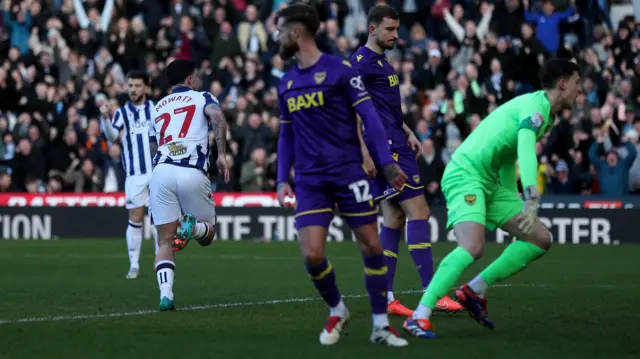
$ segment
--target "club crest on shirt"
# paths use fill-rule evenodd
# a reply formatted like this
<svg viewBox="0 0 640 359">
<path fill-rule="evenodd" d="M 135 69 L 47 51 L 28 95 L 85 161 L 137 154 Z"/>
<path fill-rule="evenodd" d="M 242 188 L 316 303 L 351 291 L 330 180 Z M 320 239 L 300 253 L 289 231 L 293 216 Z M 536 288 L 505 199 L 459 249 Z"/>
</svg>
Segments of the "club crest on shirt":
<svg viewBox="0 0 640 359">
<path fill-rule="evenodd" d="M 538 113 L 534 113 L 529 119 L 531 126 L 537 129 L 538 129 L 542 126 L 543 120 L 543 119 L 542 115 Z"/>
<path fill-rule="evenodd" d="M 179 156 L 184 154 L 187 152 L 187 148 L 183 145 L 179 143 L 170 143 L 168 146 L 170 156 Z"/>
<path fill-rule="evenodd" d="M 315 73 L 314 76 L 315 83 L 319 85 L 320 84 L 324 82 L 326 78 L 326 72 L 318 72 L 320 73 Z"/>
<path fill-rule="evenodd" d="M 465 202 L 469 205 L 471 206 L 475 204 L 477 196 L 475 195 L 465 195 L 464 198 Z"/>
</svg>

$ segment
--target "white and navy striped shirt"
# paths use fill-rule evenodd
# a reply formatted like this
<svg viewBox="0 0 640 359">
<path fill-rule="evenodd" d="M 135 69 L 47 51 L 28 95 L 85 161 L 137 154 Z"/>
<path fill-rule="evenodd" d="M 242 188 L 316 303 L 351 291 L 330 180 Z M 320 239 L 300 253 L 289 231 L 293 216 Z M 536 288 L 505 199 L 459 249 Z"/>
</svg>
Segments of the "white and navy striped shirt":
<svg viewBox="0 0 640 359">
<path fill-rule="evenodd" d="M 147 100 L 143 105 L 137 106 L 128 101 L 124 106 L 117 110 L 112 121 L 112 125 L 116 130 L 120 131 L 124 129 L 124 133 L 122 137 L 122 162 L 127 176 L 144 175 L 150 174 L 152 170 L 152 160 L 150 144 L 148 135 L 150 126 L 153 120 L 151 116 L 154 104 L 151 100 Z"/>
<path fill-rule="evenodd" d="M 158 142 L 158 151 L 153 160 L 154 167 L 161 163 L 185 167 L 197 168 L 207 174 L 209 166 L 209 138 L 210 124 L 204 111 L 205 107 L 210 104 L 219 105 L 218 101 L 211 93 L 195 91 L 186 86 L 178 86 L 167 96 L 157 102 L 152 113 L 154 121 L 149 128 L 149 140 Z"/>
</svg>

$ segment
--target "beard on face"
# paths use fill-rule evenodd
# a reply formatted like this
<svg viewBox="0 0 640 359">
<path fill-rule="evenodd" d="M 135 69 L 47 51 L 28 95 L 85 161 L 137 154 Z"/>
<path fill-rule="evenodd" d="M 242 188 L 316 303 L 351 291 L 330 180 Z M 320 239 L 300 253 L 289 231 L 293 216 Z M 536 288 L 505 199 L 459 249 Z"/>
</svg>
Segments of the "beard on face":
<svg viewBox="0 0 640 359">
<path fill-rule="evenodd" d="M 298 45 L 295 43 L 288 44 L 282 43 L 280 46 L 279 54 L 282 59 L 286 61 L 287 60 L 293 57 L 295 54 L 299 49 Z"/>
<path fill-rule="evenodd" d="M 384 50 L 392 50 L 395 46 L 395 42 L 390 44 L 390 43 L 383 41 L 378 39 L 376 42 L 379 47 Z"/>
</svg>

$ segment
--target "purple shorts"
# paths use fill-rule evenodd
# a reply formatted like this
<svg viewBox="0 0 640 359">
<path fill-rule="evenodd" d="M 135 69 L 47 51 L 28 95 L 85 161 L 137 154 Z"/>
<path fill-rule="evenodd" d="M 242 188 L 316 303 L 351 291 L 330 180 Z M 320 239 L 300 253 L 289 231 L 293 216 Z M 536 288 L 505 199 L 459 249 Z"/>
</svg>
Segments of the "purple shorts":
<svg viewBox="0 0 640 359">
<path fill-rule="evenodd" d="M 309 226 L 320 226 L 328 228 L 334 216 L 334 211 L 337 207 L 337 214 L 345 219 L 351 228 L 355 228 L 377 222 L 378 209 L 370 190 L 370 185 L 364 172 L 361 175 L 351 180 L 328 178 L 313 184 L 306 184 L 302 182 L 295 184 L 296 207 L 295 212 L 297 229 Z"/>
<path fill-rule="evenodd" d="M 380 201 L 385 199 L 389 199 L 397 202 L 401 202 L 424 194 L 424 187 L 421 181 L 419 169 L 415 155 L 408 145 L 403 147 L 397 148 L 392 150 L 392 155 L 400 167 L 408 177 L 407 181 L 404 186 L 401 192 L 396 191 L 386 180 L 380 169 L 376 178 L 370 180 L 373 195 L 376 201 Z"/>
</svg>

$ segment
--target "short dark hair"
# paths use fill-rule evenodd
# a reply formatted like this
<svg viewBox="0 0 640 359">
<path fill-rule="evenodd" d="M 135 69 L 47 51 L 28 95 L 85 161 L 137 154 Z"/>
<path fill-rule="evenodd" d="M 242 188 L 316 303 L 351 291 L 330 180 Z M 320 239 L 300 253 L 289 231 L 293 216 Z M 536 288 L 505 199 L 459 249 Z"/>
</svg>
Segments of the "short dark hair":
<svg viewBox="0 0 640 359">
<path fill-rule="evenodd" d="M 174 86 L 185 83 L 186 78 L 193 74 L 197 67 L 196 67 L 195 63 L 189 60 L 177 59 L 179 60 L 175 60 L 168 65 L 166 69 L 166 73 L 170 86 Z"/>
<path fill-rule="evenodd" d="M 567 59 L 554 58 L 546 61 L 539 74 L 539 78 L 543 89 L 551 89 L 555 87 L 560 79 L 571 77 L 574 72 L 580 72 L 580 67 L 575 63 Z"/>
<path fill-rule="evenodd" d="M 303 25 L 308 32 L 312 35 L 315 36 L 320 26 L 320 22 L 318 14 L 314 7 L 304 4 L 293 4 L 281 10 L 277 13 L 276 20 L 277 21 L 281 18 L 285 18 L 285 23 L 297 22 Z"/>
<path fill-rule="evenodd" d="M 368 13 L 367 24 L 378 26 L 383 22 L 384 18 L 389 18 L 395 20 L 399 20 L 399 14 L 395 9 L 390 6 L 386 5 L 378 5 L 371 8 Z"/>
<path fill-rule="evenodd" d="M 145 71 L 141 70 L 130 70 L 127 75 L 127 79 L 139 79 L 143 81 L 145 85 L 149 85 L 149 78 L 148 74 Z"/>
</svg>

